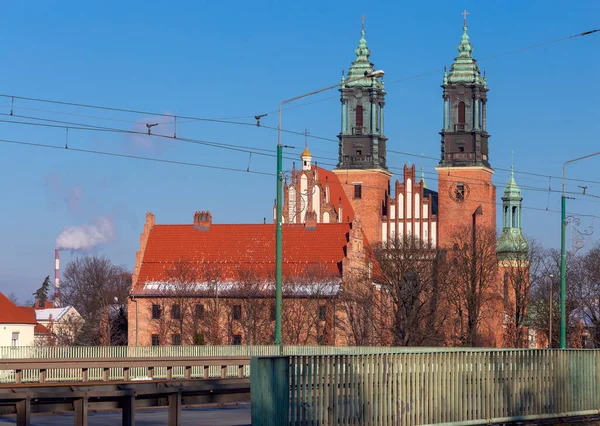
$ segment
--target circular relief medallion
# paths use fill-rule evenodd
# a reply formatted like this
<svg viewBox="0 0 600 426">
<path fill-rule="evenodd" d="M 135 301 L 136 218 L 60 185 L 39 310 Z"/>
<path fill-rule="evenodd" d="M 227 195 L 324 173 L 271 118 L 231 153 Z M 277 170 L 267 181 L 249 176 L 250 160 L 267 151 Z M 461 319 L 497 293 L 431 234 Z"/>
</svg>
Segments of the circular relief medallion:
<svg viewBox="0 0 600 426">
<path fill-rule="evenodd" d="M 457 88 L 457 93 L 462 95 L 466 93 L 466 87 L 463 85 L 458 85 Z"/>
<path fill-rule="evenodd" d="M 449 191 L 449 197 L 458 202 L 461 202 L 468 198 L 470 190 L 468 185 L 462 182 L 455 182 L 450 186 Z"/>
<path fill-rule="evenodd" d="M 360 98 L 363 96 L 362 90 L 361 90 L 357 88 L 355 91 L 355 97 Z"/>
</svg>

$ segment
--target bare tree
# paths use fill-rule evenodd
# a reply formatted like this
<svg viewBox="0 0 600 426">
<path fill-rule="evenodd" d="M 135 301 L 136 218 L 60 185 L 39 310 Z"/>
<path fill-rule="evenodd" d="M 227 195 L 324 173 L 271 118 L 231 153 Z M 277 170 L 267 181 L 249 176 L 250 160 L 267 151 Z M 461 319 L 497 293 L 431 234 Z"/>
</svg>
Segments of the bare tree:
<svg viewBox="0 0 600 426">
<path fill-rule="evenodd" d="M 333 329 L 335 318 L 334 308 L 335 304 L 335 298 L 339 289 L 339 277 L 331 275 L 324 265 L 308 265 L 300 276 L 285 279 L 283 290 L 284 294 L 282 332 L 282 337 L 285 343 L 293 345 L 322 344 L 333 344 L 335 331 Z"/>
<path fill-rule="evenodd" d="M 344 332 L 349 345 L 360 346 L 368 346 L 382 343 L 376 337 L 376 321 L 375 316 L 376 306 L 376 292 L 371 280 L 362 274 L 359 276 L 350 276 L 345 280 L 344 285 L 343 292 L 339 300 L 340 309 L 344 312 L 344 321 L 339 325 Z"/>
<path fill-rule="evenodd" d="M 268 344 L 272 342 L 274 329 L 274 325 L 271 319 L 271 312 L 274 304 L 272 291 L 267 288 L 265 280 L 260 277 L 254 270 L 239 268 L 237 274 L 237 284 L 235 290 L 234 306 L 239 306 L 239 317 L 238 321 L 244 337 L 244 344 L 249 345 L 257 345 Z"/>
<path fill-rule="evenodd" d="M 512 247 L 510 256 L 499 255 L 499 263 L 502 273 L 501 279 L 503 284 L 504 296 L 505 329 L 504 336 L 504 346 L 522 348 L 528 346 L 528 309 L 531 297 L 531 285 L 536 283 L 540 276 L 541 271 L 545 269 L 540 246 L 533 239 L 528 242 L 521 238 L 515 238 L 511 241 Z"/>
<path fill-rule="evenodd" d="M 559 347 L 560 341 L 560 270 L 561 256 L 559 251 L 554 249 L 541 249 L 540 254 L 543 263 L 536 271 L 532 270 L 531 297 L 529 308 L 529 316 L 532 328 L 548 339 L 551 337 L 552 347 Z M 571 253 L 567 253 L 566 263 L 567 281 L 566 315 L 567 323 L 567 339 L 570 347 L 576 347 L 580 345 L 579 334 L 580 330 L 579 325 L 582 314 L 582 294 L 581 290 L 585 275 L 581 256 Z M 552 320 L 553 335 L 549 336 L 550 309 L 550 303 L 553 311 Z M 550 290 L 552 285 L 552 299 Z"/>
<path fill-rule="evenodd" d="M 589 330 L 592 347 L 600 347 L 600 243 L 596 243 L 582 258 L 582 264 L 583 274 L 578 296 L 581 308 L 581 316 L 582 320 Z M 572 285 L 572 279 L 568 282 Z"/>
<path fill-rule="evenodd" d="M 77 344 L 94 345 L 102 343 L 102 336 L 111 336 L 111 322 L 102 320 L 108 315 L 109 307 L 117 305 L 125 306 L 131 284 L 131 275 L 124 267 L 114 265 L 108 258 L 92 255 L 77 258 L 69 263 L 65 269 L 61 286 L 61 300 L 64 305 L 72 305 L 80 314 L 85 322 L 81 332 L 76 340 Z M 110 344 L 109 339 L 105 339 L 105 344 Z"/>
<path fill-rule="evenodd" d="M 20 305 L 19 304 L 18 296 L 13 292 L 10 292 L 7 296 L 7 297 L 10 301 L 16 305 Z"/>
<path fill-rule="evenodd" d="M 496 236 L 494 229 L 481 226 L 477 227 L 476 232 L 469 226 L 460 226 L 450 235 L 450 245 L 452 249 L 448 252 L 447 259 L 450 263 L 447 271 L 449 280 L 448 291 L 448 301 L 455 315 L 456 321 L 454 329 L 454 338 L 461 344 L 467 346 L 477 346 L 480 342 L 480 332 L 479 327 L 482 319 L 491 313 L 500 298 L 495 291 L 497 281 Z"/>
<path fill-rule="evenodd" d="M 443 287 L 439 286 L 438 273 L 440 266 L 439 251 L 412 235 L 404 235 L 374 247 L 372 251 L 372 267 L 370 272 L 372 281 L 379 290 L 373 299 L 376 313 L 375 323 L 380 322 L 381 332 L 379 338 L 380 344 L 386 341 L 386 332 L 391 333 L 391 343 L 396 346 L 409 346 L 434 345 L 442 343 L 442 329 L 447 317 L 439 307 L 440 293 Z"/>
</svg>

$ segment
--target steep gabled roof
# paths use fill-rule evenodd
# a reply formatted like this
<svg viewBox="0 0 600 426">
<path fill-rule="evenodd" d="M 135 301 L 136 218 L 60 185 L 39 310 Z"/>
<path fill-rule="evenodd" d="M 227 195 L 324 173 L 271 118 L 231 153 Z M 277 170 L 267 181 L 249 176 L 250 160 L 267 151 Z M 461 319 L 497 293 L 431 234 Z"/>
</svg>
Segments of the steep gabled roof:
<svg viewBox="0 0 600 426">
<path fill-rule="evenodd" d="M 319 167 L 313 166 L 318 169 L 318 181 L 325 190 L 326 186 L 328 182 L 330 193 L 330 200 L 339 216 L 339 204 L 341 199 L 342 209 L 342 213 L 341 222 L 347 222 L 351 223 L 354 219 L 354 212 L 351 204 L 348 199 L 343 187 L 337 175 L 332 171 Z"/>
<path fill-rule="evenodd" d="M 0 293 L 0 324 L 37 324 L 36 320 L 29 315 L 22 309 L 18 307 L 11 301 L 2 293 Z"/>
<path fill-rule="evenodd" d="M 206 230 L 191 225 L 155 225 L 150 229 L 141 262 L 138 278 L 131 294 L 143 294 L 147 283 L 164 283 L 173 278 L 171 270 L 182 261 L 196 270 L 194 276 L 196 282 L 210 282 L 213 278 L 222 281 L 235 281 L 241 273 L 250 273 L 255 277 L 272 281 L 275 267 L 275 224 L 211 224 Z M 318 223 L 315 229 L 308 229 L 301 225 L 283 225 L 283 276 L 291 279 L 313 274 L 321 280 L 341 279 L 341 264 L 346 254 L 346 246 L 351 225 L 347 223 L 326 224 Z"/>
</svg>

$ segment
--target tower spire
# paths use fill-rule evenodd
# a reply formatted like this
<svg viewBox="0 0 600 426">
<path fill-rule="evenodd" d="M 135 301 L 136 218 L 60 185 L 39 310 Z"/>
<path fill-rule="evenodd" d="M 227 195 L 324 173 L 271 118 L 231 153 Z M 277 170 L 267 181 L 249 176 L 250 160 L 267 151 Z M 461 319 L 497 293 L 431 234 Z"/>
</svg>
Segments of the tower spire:
<svg viewBox="0 0 600 426">
<path fill-rule="evenodd" d="M 308 137 L 309 133 L 306 127 L 304 132 L 305 138 L 305 148 L 301 155 L 302 165 L 302 170 L 306 171 L 307 170 L 311 170 L 312 166 L 311 161 L 312 163 L 312 155 L 309 150 L 308 147 Z"/>
<path fill-rule="evenodd" d="M 520 189 L 515 180 L 514 175 L 514 151 L 510 151 L 512 156 L 510 178 L 502 197 L 503 229 L 497 244 L 497 252 L 500 259 L 514 259 L 514 256 L 526 254 L 528 250 L 528 244 L 522 232 L 522 225 L 521 221 L 522 215 L 522 198 Z"/>
<path fill-rule="evenodd" d="M 363 14 L 361 28 L 361 36 L 358 46 L 355 50 L 355 57 L 340 88 L 341 96 L 341 130 L 338 136 L 340 141 L 338 148 L 338 169 L 387 170 L 386 161 L 386 140 L 384 126 L 385 89 L 381 79 L 374 77 L 365 77 L 375 71 L 374 64 L 369 60 L 371 52 L 367 46 L 364 25 L 365 18 Z"/>
</svg>

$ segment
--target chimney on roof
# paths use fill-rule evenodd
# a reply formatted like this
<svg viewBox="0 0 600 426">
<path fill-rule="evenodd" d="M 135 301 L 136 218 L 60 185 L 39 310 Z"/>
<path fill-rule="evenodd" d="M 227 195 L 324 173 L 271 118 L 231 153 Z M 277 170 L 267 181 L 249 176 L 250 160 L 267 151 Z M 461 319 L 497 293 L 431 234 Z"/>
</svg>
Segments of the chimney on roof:
<svg viewBox="0 0 600 426">
<path fill-rule="evenodd" d="M 306 213 L 305 220 L 305 229 L 308 230 L 316 230 L 317 222 L 317 215 L 315 211 L 309 211 Z"/>
<path fill-rule="evenodd" d="M 194 227 L 200 230 L 210 230 L 212 222 L 212 214 L 208 211 L 197 211 L 194 215 Z"/>
</svg>

